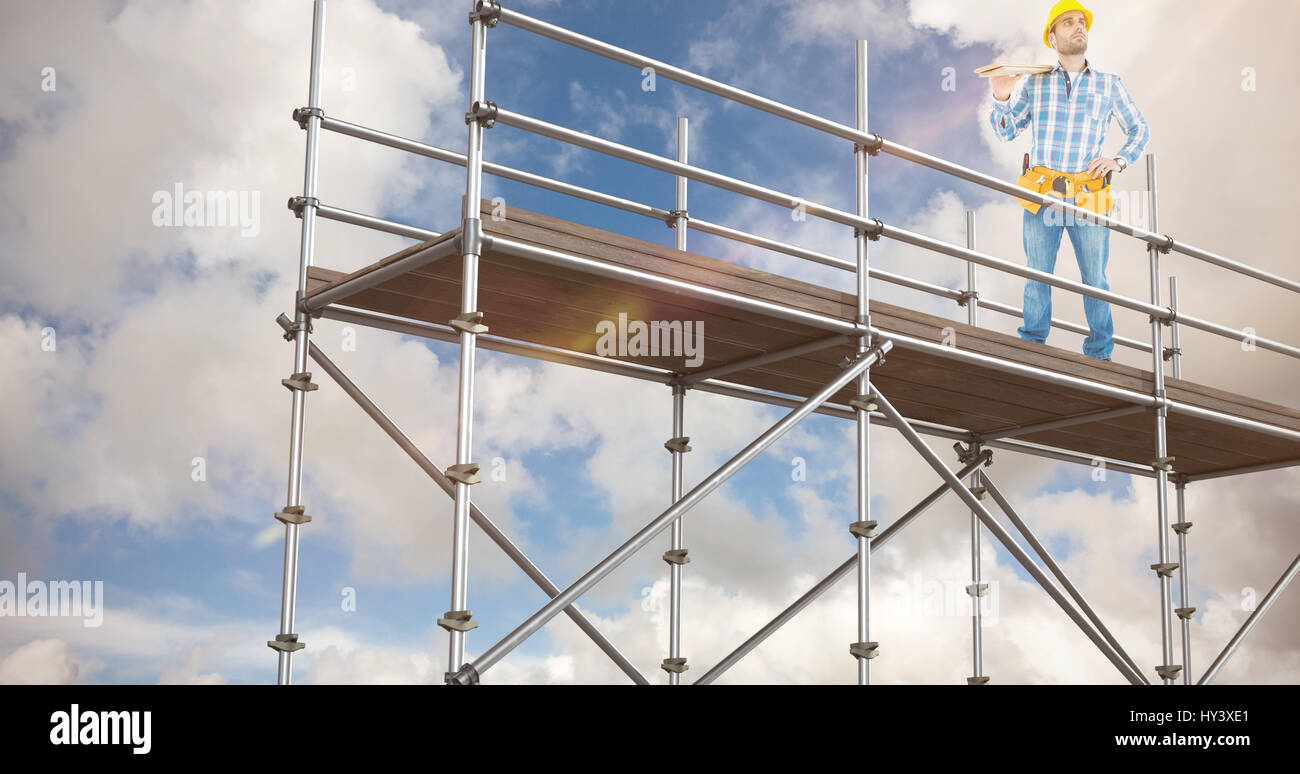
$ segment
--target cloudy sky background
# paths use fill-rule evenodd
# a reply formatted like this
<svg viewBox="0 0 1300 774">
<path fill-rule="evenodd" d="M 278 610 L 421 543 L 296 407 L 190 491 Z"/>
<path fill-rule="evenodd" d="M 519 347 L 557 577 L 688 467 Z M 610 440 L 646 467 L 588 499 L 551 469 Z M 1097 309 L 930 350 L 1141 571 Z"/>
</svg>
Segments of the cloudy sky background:
<svg viewBox="0 0 1300 774">
<path fill-rule="evenodd" d="M 307 0 L 4 2 L 0 14 L 0 548 L 0 579 L 103 580 L 106 606 L 101 628 L 70 618 L 0 618 L 0 682 L 273 682 L 284 530 L 270 515 L 283 504 L 291 400 L 279 383 L 293 359 L 273 320 L 293 302 L 300 225 L 282 203 L 301 192 L 304 136 L 288 115 L 306 100 L 312 4 Z M 988 128 L 989 88 L 970 71 L 993 60 L 1055 61 L 1039 40 L 1048 0 L 846 0 L 628 4 L 518 2 L 523 12 L 848 124 L 853 122 L 853 40 L 870 41 L 870 131 L 1010 181 L 1030 140 L 1000 143 Z M 1235 3 L 1095 0 L 1089 62 L 1121 76 L 1151 125 L 1160 176 L 1160 231 L 1294 280 L 1298 223 L 1284 182 L 1300 175 L 1300 154 L 1290 140 L 1300 94 L 1284 42 L 1300 31 L 1300 7 L 1280 0 Z M 304 500 L 315 521 L 302 531 L 297 629 L 308 646 L 295 660 L 296 682 L 441 682 L 447 637 L 433 622 L 447 608 L 451 501 L 324 376 L 308 399 Z M 671 398 L 665 387 L 487 352 L 480 354 L 474 459 L 503 458 L 507 478 L 474 487 L 476 502 L 562 588 L 668 505 Z M 687 516 L 683 651 L 698 676 L 854 551 L 852 424 L 813 416 Z M 853 158 L 846 143 L 663 80 L 646 93 L 635 70 L 502 25 L 488 33 L 487 96 L 503 106 L 670 157 L 676 116 L 691 118 L 692 163 L 846 209 L 853 208 Z M 326 25 L 322 104 L 329 115 L 463 152 L 468 66 L 467 0 L 331 0 Z M 998 452 L 990 472 L 1151 679 L 1160 656 L 1154 484 L 1117 473 L 1095 483 L 1086 467 Z M 1190 485 L 1193 673 L 1198 676 L 1247 615 L 1242 600 L 1263 595 L 1300 546 L 1294 469 Z M 959 683 L 971 673 L 965 593 L 941 616 L 922 600 L 938 583 L 957 589 L 969 579 L 969 513 L 949 497 L 875 556 L 873 637 L 882 643 L 875 681 Z M 441 466 L 451 463 L 455 434 L 456 348 L 321 320 L 314 339 Z M 1120 675 L 1037 586 L 985 537 L 984 579 L 996 584 L 998 609 L 985 628 L 985 670 L 995 683 L 1121 682 Z M 326 203 L 440 230 L 458 225 L 463 169 L 323 132 L 319 197 Z M 1005 197 L 884 155 L 871 162 L 871 216 L 954 243 L 965 243 L 965 210 L 977 211 L 980 250 L 1021 262 L 1020 206 Z M 846 580 L 729 672 L 724 682 L 847 682 L 854 680 L 855 588 Z M 666 533 L 582 599 L 581 607 L 653 682 L 662 682 L 667 633 Z M 486 159 L 670 208 L 673 178 L 502 126 L 485 136 Z M 1300 314 L 1289 293 L 1173 254 L 1161 266 L 1179 277 L 1181 309 L 1294 345 Z M 475 529 L 470 537 L 471 658 L 545 603 L 545 596 Z M 1184 330 L 1185 378 L 1296 407 L 1296 362 Z M 623 675 L 562 616 L 484 676 L 490 682 L 625 682 Z M 691 487 L 783 414 L 768 406 L 688 393 L 686 487 Z M 693 215 L 852 258 L 848 231 L 692 183 Z M 1300 595 L 1292 588 L 1219 676 L 1222 682 L 1300 682 Z M 875 514 L 887 525 L 939 482 L 891 429 L 872 434 Z M 257 229 L 153 226 L 154 192 L 183 189 L 257 195 Z M 485 176 L 483 195 L 667 245 L 673 233 L 655 222 Z M 316 265 L 351 271 L 408 245 L 409 240 L 320 221 Z M 691 233 L 692 250 L 847 289 L 849 275 Z M 964 263 L 881 241 L 872 264 L 955 288 L 965 281 Z M 1112 235 L 1111 288 L 1145 300 L 1148 262 L 1141 243 Z M 872 297 L 964 320 L 957 306 L 876 282 Z M 981 270 L 981 293 L 1019 306 L 1022 281 Z M 1146 318 L 1116 309 L 1117 333 L 1145 339 Z M 1058 291 L 1056 315 L 1082 322 L 1081 302 Z M 1119 192 L 1145 190 L 1138 166 L 1116 179 Z M 1067 239 L 1056 271 L 1079 278 Z M 985 311 L 983 323 L 1013 333 L 1016 320 Z M 1118 361 L 1149 368 L 1147 355 L 1117 348 Z M 1056 331 L 1050 343 L 1078 351 L 1082 338 Z M 790 480 L 792 458 L 807 460 L 807 481 Z M 204 458 L 206 481 L 192 481 L 193 458 Z M 356 611 L 342 610 L 343 588 L 355 589 Z M 1107 151 L 1125 141 L 1113 125 Z"/>
</svg>

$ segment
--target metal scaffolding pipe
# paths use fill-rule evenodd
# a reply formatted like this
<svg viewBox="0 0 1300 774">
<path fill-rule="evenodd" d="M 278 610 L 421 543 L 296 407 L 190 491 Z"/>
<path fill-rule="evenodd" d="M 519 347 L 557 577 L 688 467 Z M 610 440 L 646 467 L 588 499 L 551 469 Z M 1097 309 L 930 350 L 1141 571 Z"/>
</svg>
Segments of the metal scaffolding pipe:
<svg viewBox="0 0 1300 774">
<path fill-rule="evenodd" d="M 788 321 L 805 324 L 835 333 L 850 335 L 862 335 L 861 326 L 842 319 L 769 302 L 747 296 L 581 256 L 575 255 L 499 236 L 494 238 L 492 247 L 494 252 L 558 266 L 579 267 L 584 271 L 597 275 L 677 292 L 683 292 L 716 301 L 725 305 L 772 316 Z"/>
<path fill-rule="evenodd" d="M 836 335 L 803 343 L 779 350 L 763 353 L 683 375 L 678 381 L 680 384 L 691 386 L 697 383 L 729 374 L 754 368 L 846 344 L 853 339 L 840 335 Z"/>
<path fill-rule="evenodd" d="M 703 675 L 695 681 L 694 685 L 705 685 L 710 684 L 814 601 L 837 582 L 851 573 L 857 564 L 857 551 L 780 613 Z M 872 540 L 869 547 L 872 552 L 888 543 L 899 532 L 951 490 L 945 483 L 939 486 Z M 959 471 L 958 476 L 965 475 L 988 463 L 992 453 L 986 451 Z"/>
<path fill-rule="evenodd" d="M 323 204 L 317 204 L 317 213 L 319 217 L 325 218 L 422 241 L 426 241 L 439 238 L 442 233 L 412 226 Z"/>
<path fill-rule="evenodd" d="M 908 442 L 954 491 L 972 511 L 976 512 L 985 526 L 1003 545 L 1006 549 L 1025 569 L 1118 670 L 1134 684 L 1142 684 L 1142 676 L 1128 665 L 1073 607 L 1066 598 L 1052 583 L 1050 579 L 999 524 L 976 497 L 943 463 L 912 428 L 908 426 L 902 416 L 879 390 L 873 386 L 879 406 Z"/>
<path fill-rule="evenodd" d="M 482 164 L 482 172 L 506 179 L 572 196 L 666 222 L 669 216 L 668 211 L 637 202 L 514 168 L 484 160 Z M 322 128 L 341 134 L 392 148 L 462 166 L 466 165 L 466 156 L 460 153 L 327 116 L 322 120 Z"/>
<path fill-rule="evenodd" d="M 1180 475 L 1175 483 L 1178 522 L 1173 526 L 1178 536 L 1180 599 L 1180 608 L 1175 611 L 1180 618 L 1182 654 L 1182 673 L 1184 685 L 1191 685 L 1191 672 L 1192 668 L 1190 660 L 1190 617 L 1194 612 L 1194 607 L 1190 606 L 1189 577 L 1187 558 L 1186 532 L 1192 525 L 1186 520 L 1185 497 L 1186 479 Z"/>
<path fill-rule="evenodd" d="M 856 473 L 856 523 L 850 526 L 861 528 L 856 534 L 857 618 L 857 637 L 853 646 L 859 651 L 850 653 L 856 660 L 858 685 L 870 685 L 870 662 L 876 652 L 870 630 L 870 537 L 875 523 L 870 520 L 870 408 L 855 405 Z M 861 228 L 854 228 L 855 241 L 856 321 L 865 331 L 857 340 L 857 351 L 861 357 L 871 346 L 869 302 L 869 237 Z M 865 132 L 868 118 L 868 41 L 860 38 L 855 44 L 855 121 L 857 130 Z M 865 221 L 869 204 L 869 172 L 867 147 L 855 143 L 856 215 Z M 870 369 L 865 369 L 858 376 L 856 382 L 858 400 L 868 400 Z"/>
<path fill-rule="evenodd" d="M 685 556 L 682 516 L 672 522 L 670 538 L 670 552 L 683 552 L 673 555 L 678 561 L 668 562 L 670 573 L 670 599 L 669 654 L 662 666 L 667 672 L 670 685 L 680 685 L 681 671 L 687 669 L 686 660 L 681 654 L 681 615 L 683 572 Z M 683 489 L 683 470 L 686 439 L 684 427 L 684 400 L 686 389 L 682 383 L 673 383 L 672 388 L 672 427 L 670 504 L 681 500 Z M 675 182 L 675 215 L 673 222 L 676 249 L 685 251 L 687 245 L 688 199 L 688 179 L 678 176 Z M 679 116 L 677 120 L 677 161 L 687 163 L 689 159 L 689 123 L 687 117 Z"/>
<path fill-rule="evenodd" d="M 989 256 L 985 256 L 865 217 L 860 218 L 824 205 L 679 162 L 498 107 L 498 122 L 639 164 L 689 178 L 784 207 L 801 206 L 807 213 L 846 225 L 870 230 L 880 227 L 882 236 L 993 268 L 1164 319 L 1171 319 L 1174 313 L 1168 308 L 1150 307 L 1121 295 Z M 483 162 L 482 171 L 667 222 L 674 221 L 671 212 L 505 166 Z M 337 132 L 452 163 L 465 164 L 464 156 L 440 148 L 335 119 L 325 118 L 322 126 Z M 1180 321 L 1192 327 L 1233 340 L 1241 339 L 1243 331 L 1182 314 Z M 763 238 L 706 222 L 689 222 L 688 227 L 731 238 L 757 245 Z M 796 252 L 769 244 L 759 245 L 835 267 L 852 270 L 850 262 L 810 251 Z M 1299 348 L 1254 335 L 1251 340 L 1257 347 L 1300 358 Z M 932 285 L 895 275 L 881 279 L 927 292 L 951 296 Z M 1082 326 L 1053 319 L 1053 326 L 1081 334 L 1087 332 Z M 1117 336 L 1116 343 L 1143 349 L 1139 342 Z M 1013 186 L 1014 190 L 1031 197 L 1035 194 Z M 989 306 L 1007 312 L 1005 305 Z"/>
<path fill-rule="evenodd" d="M 1171 579 L 1168 572 L 1153 567 L 1157 574 L 1160 591 L 1162 662 L 1158 669 L 1165 685 L 1173 685 L 1172 673 L 1178 668 L 1174 663 L 1171 630 L 1172 603 L 1171 596 Z M 1159 567 L 1168 567 L 1168 469 L 1164 466 L 1157 466 L 1156 488 L 1158 539 L 1157 547 Z M 1162 321 L 1152 318 L 1150 325 L 1151 330 L 1154 396 L 1158 399 L 1166 397 L 1164 378 Z M 1148 153 L 1146 159 L 1150 219 L 1153 227 L 1157 227 L 1157 181 L 1155 155 Z M 1167 457 L 1166 421 L 1168 408 L 1160 404 L 1155 412 L 1156 459 L 1161 460 Z M 1160 290 L 1159 267 L 1159 249 L 1153 245 L 1148 247 L 1149 265 L 1149 286 L 1152 305 L 1158 305 Z"/>
<path fill-rule="evenodd" d="M 310 343 L 310 356 L 369 417 L 449 496 L 454 498 L 455 485 L 443 473 L 387 415 L 325 354 L 315 344 Z M 475 505 L 471 503 L 470 517 L 497 546 L 540 588 L 550 597 L 556 596 L 560 591 L 512 540 L 500 530 L 498 526 Z M 564 611 L 623 672 L 636 683 L 649 685 L 648 681 L 614 645 L 573 605 Z M 286 315 L 280 315 L 276 322 L 287 331 L 291 324 Z"/>
<path fill-rule="evenodd" d="M 300 525 L 306 521 L 287 518 L 294 512 L 303 513 L 301 486 L 305 415 L 305 389 L 292 389 L 292 398 L 289 466 L 284 518 L 285 532 L 282 577 L 281 611 L 279 633 L 268 645 L 277 651 L 277 685 L 289 685 L 292 681 L 292 657 L 294 651 L 303 647 L 295 630 L 297 568 L 299 555 Z M 317 179 L 319 154 L 319 116 L 311 113 L 320 109 L 321 79 L 324 28 L 326 8 L 325 0 L 314 0 L 308 108 L 305 124 L 306 144 L 298 281 L 295 304 L 300 303 L 306 294 L 308 268 L 312 265 L 314 257 Z M 310 317 L 299 308 L 295 311 L 294 336 L 294 378 L 310 380 L 307 369 Z"/>
<path fill-rule="evenodd" d="M 479 676 L 548 622 L 561 609 L 567 606 L 601 580 L 662 531 L 674 520 L 688 511 L 799 422 L 891 349 L 889 341 L 879 344 L 864 357 L 859 359 L 829 384 L 775 424 L 613 552 L 607 556 L 550 602 L 472 662 L 464 665 L 457 673 L 448 675 L 448 682 L 458 684 L 478 683 Z"/>
<path fill-rule="evenodd" d="M 470 82 L 467 118 L 466 191 L 462 204 L 462 232 L 456 241 L 462 256 L 459 342 L 457 406 L 457 436 L 454 468 L 460 477 L 455 484 L 452 548 L 450 608 L 437 623 L 448 631 L 448 675 L 457 673 L 465 662 L 465 640 L 472 623 L 472 614 L 467 601 L 468 563 L 468 524 L 471 501 L 470 486 L 478 481 L 477 472 L 479 467 L 472 459 L 472 433 L 474 414 L 475 349 L 477 332 L 471 327 L 483 317 L 478 309 L 478 266 L 480 255 L 486 247 L 479 217 L 481 200 L 483 123 L 472 115 L 484 97 L 486 54 L 486 27 L 482 17 L 471 14 Z"/>
<path fill-rule="evenodd" d="M 1300 570 L 1300 555 L 1298 555 L 1266 595 L 1258 607 L 1254 610 L 1207 670 L 1197 682 L 1198 685 L 1205 685 L 1211 682 L 1222 667 L 1258 623 Z"/>
<path fill-rule="evenodd" d="M 490 350 L 664 384 L 670 384 L 678 375 L 665 369 L 531 343 L 480 334 L 477 345 Z M 322 317 L 391 331 L 397 333 L 450 342 L 459 341 L 450 327 L 373 312 L 331 305 L 322 311 Z M 1109 470 L 1142 477 L 1155 477 L 1154 471 L 1150 468 L 1110 458 L 1102 458 L 1021 441 L 990 440 L 981 442 L 988 447 L 1093 467 L 1100 458 Z M 787 396 L 743 385 L 709 380 L 691 385 L 691 389 L 789 408 L 798 406 L 804 398 Z M 970 441 L 972 433 L 918 420 L 910 420 L 910 424 L 921 433 L 953 440 Z M 814 413 L 846 419 L 854 419 L 854 409 L 829 403 L 818 408 Z M 873 413 L 871 422 L 888 424 L 880 415 Z M 1300 459 L 1289 464 L 1300 465 Z"/>
<path fill-rule="evenodd" d="M 1143 684 L 1149 684 L 1141 669 L 1122 647 L 1078 589 L 1069 579 L 1047 549 L 1030 529 L 986 473 L 981 476 L 987 491 L 1016 528 L 1042 560 L 1052 574 L 1092 623 L 1096 629 L 1115 651 L 1142 680 Z"/>
<path fill-rule="evenodd" d="M 498 106 L 495 120 L 499 123 L 668 173 L 682 176 L 785 208 L 800 208 L 806 213 L 834 222 L 874 232 L 881 226 L 879 221 L 856 216 L 841 210 L 726 175 L 676 161 L 626 145 L 581 132 L 504 108 Z"/>
<path fill-rule="evenodd" d="M 985 432 L 977 433 L 981 441 L 1025 435 L 1100 421 L 1147 411 L 1150 407 L 1140 406 L 1128 406 L 1120 408 L 1100 410 L 1037 423 L 1017 425 Z"/>
<path fill-rule="evenodd" d="M 972 675 L 967 681 L 969 685 L 979 685 L 988 683 L 988 677 L 983 674 L 981 587 L 982 583 L 981 560 L 981 530 L 978 515 L 972 510 L 969 517 L 970 531 L 971 576 L 974 593 L 970 593 L 972 609 Z M 969 326 L 978 326 L 978 312 L 980 305 L 977 278 L 977 265 L 967 261 L 967 288 L 965 297 Z M 974 251 L 977 247 L 976 228 L 976 212 L 968 210 L 966 214 L 967 249 Z M 977 469 L 970 473 L 969 486 L 973 491 L 980 485 L 981 472 Z M 974 454 L 980 452 L 979 443 L 971 442 L 968 453 Z"/>
<path fill-rule="evenodd" d="M 1017 318 L 1023 317 L 1023 310 L 1019 307 L 998 302 L 989 299 L 981 298 L 979 302 L 981 307 Z M 1090 334 L 1090 329 L 1086 326 L 1053 317 L 1051 321 L 1051 327 L 1086 336 Z M 1150 352 L 1150 344 L 1121 336 L 1113 336 L 1114 344 L 1146 352 Z"/>
<path fill-rule="evenodd" d="M 1131 236 L 1154 245 L 1300 293 L 1300 283 L 1272 274 L 1200 249 L 1178 243 L 1172 237 L 1144 230 L 1073 205 L 1064 204 L 1061 199 L 1037 193 L 885 139 L 879 135 L 856 129 L 728 85 L 671 65 L 540 20 L 510 9 L 501 8 L 500 20 L 505 23 L 639 69 L 651 68 L 656 75 L 755 108 L 836 137 L 846 139 L 1005 194 L 1037 203 Z"/>
<path fill-rule="evenodd" d="M 415 269 L 427 266 L 457 253 L 462 249 L 462 236 L 458 233 L 443 234 L 439 241 L 379 268 L 343 281 L 327 290 L 315 293 L 304 299 L 301 305 L 304 311 L 311 313 L 317 312 L 329 304 L 341 301 L 366 289 L 374 287 L 394 277 L 401 276 Z"/>
</svg>

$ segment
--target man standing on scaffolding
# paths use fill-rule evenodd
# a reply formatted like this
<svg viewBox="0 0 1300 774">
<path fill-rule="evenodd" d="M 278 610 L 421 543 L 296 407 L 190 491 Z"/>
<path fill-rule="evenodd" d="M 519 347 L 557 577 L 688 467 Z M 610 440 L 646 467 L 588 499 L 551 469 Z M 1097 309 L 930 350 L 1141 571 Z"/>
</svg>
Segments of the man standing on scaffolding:
<svg viewBox="0 0 1300 774">
<path fill-rule="evenodd" d="M 1013 102 L 1010 91 L 1021 75 L 990 77 L 994 100 L 989 121 L 1000 140 L 1011 141 L 1033 122 L 1033 144 L 1024 161 L 1019 185 L 1042 194 L 1056 196 L 1098 214 L 1109 215 L 1112 199 L 1109 188 L 1111 173 L 1123 171 L 1140 157 L 1150 140 L 1150 129 L 1118 75 L 1093 70 L 1085 57 L 1093 14 L 1076 0 L 1060 0 L 1050 10 L 1043 33 L 1044 44 L 1058 52 L 1059 62 L 1050 72 L 1032 75 Z M 1020 199 L 1026 210 L 1023 217 L 1023 241 L 1029 268 L 1053 273 L 1063 230 L 1069 233 L 1084 284 L 1109 290 L 1106 274 L 1109 246 L 1109 228 Z M 1028 279 L 1024 291 L 1022 339 L 1044 343 L 1051 329 L 1051 286 Z M 1083 305 L 1090 332 L 1083 345 L 1083 354 L 1109 362 L 1113 347 L 1113 325 L 1109 303 L 1085 295 Z M 1129 138 L 1117 157 L 1102 157 L 1102 146 L 1113 114 Z"/>
</svg>

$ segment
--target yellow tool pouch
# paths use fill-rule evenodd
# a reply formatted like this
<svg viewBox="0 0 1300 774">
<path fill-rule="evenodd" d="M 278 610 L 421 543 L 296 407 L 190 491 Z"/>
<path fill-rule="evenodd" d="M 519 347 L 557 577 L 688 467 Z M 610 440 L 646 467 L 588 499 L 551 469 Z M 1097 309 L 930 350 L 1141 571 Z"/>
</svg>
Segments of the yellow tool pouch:
<svg viewBox="0 0 1300 774">
<path fill-rule="evenodd" d="M 1095 180 L 1089 180 L 1077 185 L 1076 192 L 1076 202 L 1078 206 L 1100 215 L 1107 216 L 1113 204 L 1113 198 L 1109 186 L 1103 178 Z"/>
<path fill-rule="evenodd" d="M 1109 183 L 1104 178 L 1094 179 L 1090 178 L 1084 173 L 1059 173 L 1045 167 L 1032 167 L 1026 169 L 1017 182 L 1018 186 L 1037 193 L 1056 196 L 1070 200 L 1078 206 L 1103 216 L 1108 215 L 1113 204 Z M 1043 205 L 1017 198 L 1023 207 L 1030 212 L 1037 215 Z M 1064 178 L 1065 193 L 1055 189 L 1053 185 L 1058 178 Z"/>
<path fill-rule="evenodd" d="M 1017 185 L 1035 193 L 1046 193 L 1051 191 L 1051 174 L 1039 168 L 1028 168 L 1017 181 Z M 1017 198 L 1024 208 L 1032 213 L 1037 214 L 1041 208 L 1040 204 Z"/>
</svg>

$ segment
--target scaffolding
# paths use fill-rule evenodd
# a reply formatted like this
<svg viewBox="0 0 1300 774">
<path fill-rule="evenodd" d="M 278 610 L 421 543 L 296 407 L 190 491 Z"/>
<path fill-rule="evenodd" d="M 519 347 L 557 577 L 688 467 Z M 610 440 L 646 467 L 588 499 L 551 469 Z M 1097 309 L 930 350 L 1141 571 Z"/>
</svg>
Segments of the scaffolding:
<svg viewBox="0 0 1300 774">
<path fill-rule="evenodd" d="M 682 577 L 689 559 L 681 517 L 813 412 L 853 421 L 856 429 L 856 519 L 847 525 L 856 552 L 693 683 L 711 683 L 841 579 L 854 574 L 857 584 L 857 630 L 848 648 L 860 684 L 869 684 L 871 662 L 882 650 L 871 629 L 871 555 L 946 494 L 955 494 L 970 511 L 972 671 L 967 684 L 986 685 L 982 648 L 980 543 L 985 530 L 1007 550 L 1130 684 L 1152 684 L 1142 667 L 1129 655 L 986 471 L 996 449 L 1113 470 L 1155 480 L 1157 500 L 1154 572 L 1160 596 L 1162 662 L 1152 667 L 1163 684 L 1192 684 L 1189 626 L 1196 610 L 1188 594 L 1186 488 L 1190 482 L 1300 465 L 1300 412 L 1252 401 L 1248 410 L 1223 392 L 1199 402 L 1182 386 L 1166 385 L 1165 363 L 1181 378 L 1180 325 L 1239 341 L 1242 331 L 1187 315 L 1177 307 L 1177 280 L 1170 276 L 1168 306 L 1161 303 L 1160 255 L 1173 252 L 1297 293 L 1300 284 L 1189 245 L 1156 231 L 1156 158 L 1148 153 L 1146 170 L 1151 230 L 1134 227 L 896 143 L 867 130 L 867 40 L 855 46 L 855 126 L 850 127 L 519 13 L 493 0 L 472 2 L 466 153 L 462 154 L 327 116 L 321 107 L 321 69 L 326 0 L 314 0 L 308 104 L 292 114 L 307 136 L 303 193 L 288 202 L 302 224 L 294 314 L 276 320 L 294 346 L 294 372 L 282 382 L 292 393 L 288 486 L 284 508 L 275 514 L 285 530 L 280 632 L 267 644 L 278 653 L 278 684 L 291 683 L 293 654 L 305 647 L 296 630 L 295 610 L 300 531 L 310 521 L 301 496 L 306 393 L 317 389 L 308 365 L 312 360 L 454 500 L 450 608 L 437 622 L 448 634 L 448 684 L 477 684 L 486 672 L 561 612 L 568 616 L 635 684 L 651 683 L 578 609 L 575 602 L 627 559 L 668 530 L 669 637 L 662 665 L 668 684 L 679 684 L 690 666 L 681 646 Z M 473 455 L 475 354 L 478 347 L 663 384 L 672 390 L 670 506 L 567 587 L 560 589 L 471 501 L 480 468 Z M 503 23 L 852 142 L 856 177 L 856 211 L 851 213 L 689 164 L 688 120 L 678 117 L 676 159 L 669 159 L 509 110 L 484 97 L 487 31 Z M 796 341 L 695 369 L 606 357 L 528 337 L 488 333 L 493 316 L 480 301 L 479 263 L 492 257 L 623 286 L 634 286 L 787 326 Z M 868 214 L 868 160 L 882 152 L 1146 242 L 1150 268 L 1149 299 L 1144 302 L 977 252 L 974 213 L 968 211 L 965 248 L 890 225 Z M 675 257 L 685 256 L 690 229 L 854 273 L 857 291 L 841 314 L 782 302 L 730 286 L 553 246 L 482 219 L 481 181 L 486 173 L 662 221 L 675 230 Z M 945 345 L 905 328 L 906 311 L 867 300 L 872 279 L 940 296 L 967 308 L 968 331 L 977 331 L 979 309 L 1019 317 L 1021 309 L 979 297 L 976 267 L 980 265 L 1148 315 L 1150 341 L 1116 337 L 1115 344 L 1151 354 L 1149 382 L 1112 378 L 1122 366 L 1087 364 L 1061 370 L 1021 356 Z M 442 470 L 311 340 L 312 319 L 321 317 L 459 344 L 456 461 Z M 317 198 L 318 139 L 322 129 L 466 168 L 461 226 L 444 234 L 328 205 Z M 884 390 L 886 356 L 930 359 L 967 374 L 999 375 L 1101 402 L 1102 408 L 1057 411 L 1051 419 L 979 427 L 908 417 Z M 677 180 L 674 207 L 668 210 L 483 160 L 484 131 L 499 123 L 670 174 Z M 471 662 L 465 658 L 466 636 L 477 624 L 468 605 L 468 522 L 477 524 L 551 600 Z M 692 217 L 687 208 L 687 181 L 696 181 L 854 229 L 855 261 L 806 249 Z M 684 457 L 691 449 L 683 411 L 691 389 L 783 407 L 791 411 L 688 492 L 683 492 Z M 942 480 L 938 487 L 882 530 L 871 512 L 869 428 L 874 423 L 897 430 Z M 313 266 L 317 217 L 416 239 L 420 243 L 349 275 Z M 885 237 L 967 262 L 967 288 L 961 291 L 870 268 L 870 243 Z M 442 278 L 459 297 L 440 302 L 459 310 L 443 324 L 435 314 L 395 314 L 380 301 L 385 287 L 460 259 L 459 270 Z M 847 349 L 829 377 L 803 389 L 775 389 L 753 383 L 783 362 L 832 353 Z M 1154 448 L 1110 456 L 1080 448 L 1099 441 L 1069 434 L 1091 424 L 1115 436 L 1120 421 L 1149 422 Z M 1220 447 L 1198 452 L 1213 460 L 1184 465 L 1169 452 L 1169 417 L 1220 433 Z M 1300 569 L 1298 555 L 1195 684 L 1209 684 Z M 951 470 L 920 436 L 953 440 L 959 467 Z M 988 497 L 1039 557 L 1036 561 L 993 516 Z M 1254 335 L 1253 346 L 1298 358 L 1298 348 Z M 539 234 L 573 226 L 537 216 L 529 227 Z M 1087 327 L 1053 318 L 1052 328 L 1087 334 Z M 1168 486 L 1174 484 L 1178 522 L 1169 523 Z M 1175 661 L 1172 620 L 1181 625 L 1181 658 Z M 1170 529 L 1178 538 L 1177 561 L 1170 561 Z M 1171 582 L 1179 578 L 1179 607 L 1173 607 Z M 1253 455 L 1239 451 L 1242 443 L 1268 448 Z"/>
</svg>

